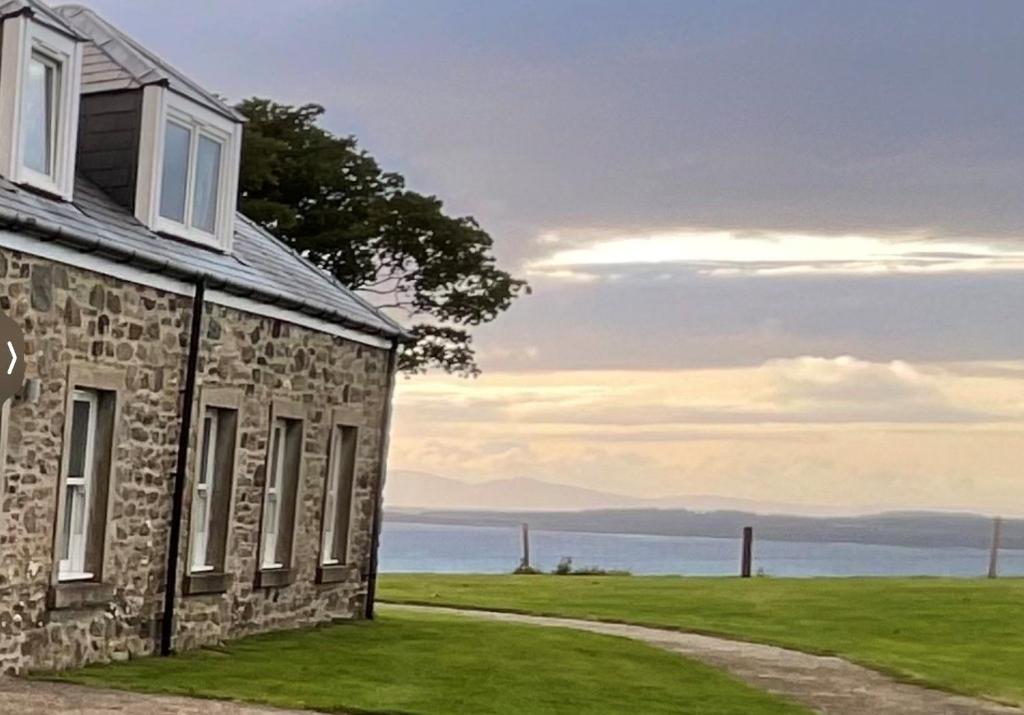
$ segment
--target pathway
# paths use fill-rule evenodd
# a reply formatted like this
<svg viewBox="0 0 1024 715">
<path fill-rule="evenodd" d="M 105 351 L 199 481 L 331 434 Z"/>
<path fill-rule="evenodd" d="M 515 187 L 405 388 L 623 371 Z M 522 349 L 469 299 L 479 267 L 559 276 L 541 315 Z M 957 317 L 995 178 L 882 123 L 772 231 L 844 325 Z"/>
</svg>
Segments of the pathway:
<svg viewBox="0 0 1024 715">
<path fill-rule="evenodd" d="M 89 688 L 75 685 L 0 677 L 0 713 L 8 715 L 310 715 L 308 711 L 301 712 L 225 702 L 169 696 L 141 694 L 111 690 Z"/>
<path fill-rule="evenodd" d="M 836 657 L 817 656 L 776 647 L 668 630 L 572 619 L 532 616 L 484 611 L 389 604 L 385 608 L 452 614 L 498 621 L 573 629 L 634 639 L 692 658 L 729 672 L 752 686 L 802 704 L 825 715 L 1023 715 L 1024 710 L 899 682 L 887 676 Z"/>
</svg>

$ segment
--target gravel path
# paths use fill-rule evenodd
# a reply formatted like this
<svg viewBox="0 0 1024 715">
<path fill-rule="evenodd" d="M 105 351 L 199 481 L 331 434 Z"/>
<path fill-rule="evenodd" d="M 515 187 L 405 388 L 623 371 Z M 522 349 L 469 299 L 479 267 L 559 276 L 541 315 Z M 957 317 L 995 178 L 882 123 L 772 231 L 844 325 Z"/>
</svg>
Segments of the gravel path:
<svg viewBox="0 0 1024 715">
<path fill-rule="evenodd" d="M 443 613 L 507 622 L 573 629 L 636 639 L 726 670 L 753 686 L 800 703 L 826 715 L 1024 715 L 1022 710 L 902 683 L 839 658 L 816 656 L 781 648 L 653 628 L 568 619 L 445 608 L 387 605 L 388 609 Z M 95 689 L 66 684 L 0 678 L 0 714 L 22 715 L 300 715 L 299 711 L 283 710 L 233 703 Z"/>
<path fill-rule="evenodd" d="M 73 685 L 0 677 L 0 713 L 14 715 L 310 715 L 309 711 L 291 711 L 225 702 L 168 696 L 149 695 L 110 690 L 102 690 Z"/>
<path fill-rule="evenodd" d="M 516 623 L 567 628 L 635 639 L 703 662 L 729 672 L 751 685 L 804 705 L 817 712 L 829 715 L 1023 715 L 1023 710 L 898 682 L 889 677 L 838 658 L 817 656 L 770 646 L 660 629 L 559 618 L 446 608 L 388 605 L 387 609 L 396 609 L 453 614 Z"/>
</svg>

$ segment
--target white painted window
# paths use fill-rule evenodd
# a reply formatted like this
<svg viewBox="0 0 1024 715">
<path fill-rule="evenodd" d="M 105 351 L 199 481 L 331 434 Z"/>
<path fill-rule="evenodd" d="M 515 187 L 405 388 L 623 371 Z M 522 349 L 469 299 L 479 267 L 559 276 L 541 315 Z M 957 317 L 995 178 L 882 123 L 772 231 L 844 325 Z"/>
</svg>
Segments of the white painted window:
<svg viewBox="0 0 1024 715">
<path fill-rule="evenodd" d="M 166 123 L 161 185 L 160 218 L 178 224 L 186 231 L 201 231 L 213 238 L 215 230 L 222 169 L 221 157 L 224 139 L 214 137 L 200 126 L 185 123 L 184 119 L 176 118 Z"/>
<path fill-rule="evenodd" d="M 86 565 L 92 494 L 95 488 L 95 452 L 98 412 L 98 394 L 92 391 L 75 390 L 72 401 L 71 426 L 67 473 L 65 479 L 65 502 L 61 538 L 59 577 L 62 581 L 91 579 L 94 574 L 86 570 Z"/>
<path fill-rule="evenodd" d="M 161 191 L 160 216 L 182 224 L 186 224 L 188 188 L 191 162 L 192 129 L 176 122 L 168 122 L 165 131 L 165 136 Z"/>
<path fill-rule="evenodd" d="M 355 459 L 358 429 L 354 427 L 338 425 L 333 429 L 327 487 L 325 494 L 322 553 L 322 565 L 335 565 L 347 562 L 354 485 Z"/>
<path fill-rule="evenodd" d="M 286 476 L 286 461 L 288 425 L 285 419 L 275 419 L 272 434 L 270 459 L 268 465 L 263 528 L 263 549 L 262 568 L 267 569 L 279 568 L 283 566 L 277 557 L 279 533 L 281 524 L 283 492 Z"/>
<path fill-rule="evenodd" d="M 17 183 L 24 183 L 70 201 L 73 193 L 81 68 L 81 45 L 76 39 L 34 21 L 31 17 L 19 16 L 4 20 L 0 48 L 0 174 Z"/>
<path fill-rule="evenodd" d="M 23 94 L 22 153 L 23 161 L 26 168 L 52 180 L 54 176 L 60 98 L 59 93 L 62 69 L 60 62 L 38 51 L 33 51 L 30 57 Z"/>
<path fill-rule="evenodd" d="M 208 408 L 203 419 L 201 439 L 202 449 L 193 501 L 192 522 L 191 569 L 192 573 L 214 570 L 214 565 L 211 558 L 210 545 L 211 522 L 213 511 L 213 498 L 219 476 L 216 469 L 217 444 L 219 428 L 219 411 L 213 408 Z"/>
<path fill-rule="evenodd" d="M 156 231 L 226 251 L 230 250 L 234 228 L 241 136 L 241 124 L 162 87 L 150 86 L 144 90 L 143 117 L 136 199 L 136 216 Z"/>
</svg>

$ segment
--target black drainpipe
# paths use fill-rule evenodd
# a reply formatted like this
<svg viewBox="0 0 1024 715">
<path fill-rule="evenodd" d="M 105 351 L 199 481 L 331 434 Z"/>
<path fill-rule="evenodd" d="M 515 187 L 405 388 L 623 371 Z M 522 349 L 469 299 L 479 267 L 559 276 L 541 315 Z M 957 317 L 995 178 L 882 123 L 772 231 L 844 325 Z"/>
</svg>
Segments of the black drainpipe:
<svg viewBox="0 0 1024 715">
<path fill-rule="evenodd" d="M 397 370 L 397 361 L 399 349 L 399 340 L 394 340 L 388 358 L 388 385 L 382 419 L 379 458 L 379 475 L 375 497 L 372 535 L 367 594 L 364 615 L 366 619 L 373 620 L 374 616 L 378 567 L 378 556 L 382 518 L 383 490 L 386 478 L 392 410 L 392 403 L 394 395 Z"/>
<path fill-rule="evenodd" d="M 174 478 L 174 487 L 167 562 L 167 571 L 160 651 L 162 656 L 171 656 L 174 631 L 174 617 L 184 495 L 187 478 L 188 451 L 191 437 L 193 404 L 195 395 L 205 293 L 205 277 L 200 277 L 196 283 L 193 303 L 189 349 L 182 399 L 177 460 Z"/>
</svg>

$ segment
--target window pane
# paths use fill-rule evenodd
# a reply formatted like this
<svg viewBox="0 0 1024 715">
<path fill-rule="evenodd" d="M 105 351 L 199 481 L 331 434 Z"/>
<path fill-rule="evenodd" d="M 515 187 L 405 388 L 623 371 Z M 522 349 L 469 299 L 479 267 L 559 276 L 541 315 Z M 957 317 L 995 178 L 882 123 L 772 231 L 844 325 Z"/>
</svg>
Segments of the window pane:
<svg viewBox="0 0 1024 715">
<path fill-rule="evenodd" d="M 33 170 L 46 175 L 52 175 L 52 158 L 53 150 L 55 113 L 55 90 L 58 84 L 56 66 L 46 61 L 39 55 L 34 53 L 29 62 L 24 92 L 23 124 L 24 128 L 24 165 Z"/>
<path fill-rule="evenodd" d="M 284 428 L 279 422 L 275 427 L 273 435 L 272 454 L 270 465 L 270 472 L 268 476 L 269 482 L 269 489 L 274 492 L 277 488 L 281 470 L 283 467 L 283 453 L 282 455 L 284 432 Z"/>
<path fill-rule="evenodd" d="M 208 414 L 204 419 L 203 430 L 203 454 L 201 458 L 200 472 L 198 484 L 203 485 L 208 484 L 210 478 L 211 454 L 215 447 L 213 443 L 213 421 L 212 416 Z"/>
<path fill-rule="evenodd" d="M 197 493 L 194 511 L 195 526 L 195 539 L 192 553 L 193 557 L 192 564 L 193 568 L 202 568 L 208 566 L 208 515 L 209 505 L 208 496 L 204 493 Z"/>
<path fill-rule="evenodd" d="M 91 407 L 89 402 L 75 400 L 73 404 L 71 442 L 71 451 L 69 457 L 69 464 L 68 475 L 69 479 L 81 479 L 85 477 L 89 419 Z"/>
<path fill-rule="evenodd" d="M 181 223 L 185 222 L 185 212 L 191 138 L 191 130 L 169 121 L 166 127 L 162 179 L 160 212 L 161 216 Z"/>
<path fill-rule="evenodd" d="M 195 184 L 193 206 L 193 226 L 209 233 L 213 233 L 215 228 L 218 200 L 218 188 L 220 171 L 221 151 L 221 144 L 205 136 L 199 136 L 197 153 Z"/>
<path fill-rule="evenodd" d="M 68 561 L 70 553 L 71 528 L 73 515 L 75 506 L 74 503 L 78 487 L 74 486 L 66 486 L 64 522 L 62 531 L 60 561 Z"/>
<path fill-rule="evenodd" d="M 276 495 L 270 495 L 268 498 L 268 516 L 267 531 L 269 535 L 274 536 L 277 532 L 278 508 L 278 499 Z"/>
<path fill-rule="evenodd" d="M 355 459 L 357 447 L 357 430 L 346 426 L 342 431 L 341 442 L 342 446 L 337 491 L 336 520 L 334 526 L 334 542 L 333 546 L 334 558 L 343 562 L 347 560 L 348 544 L 355 471 Z"/>
</svg>

